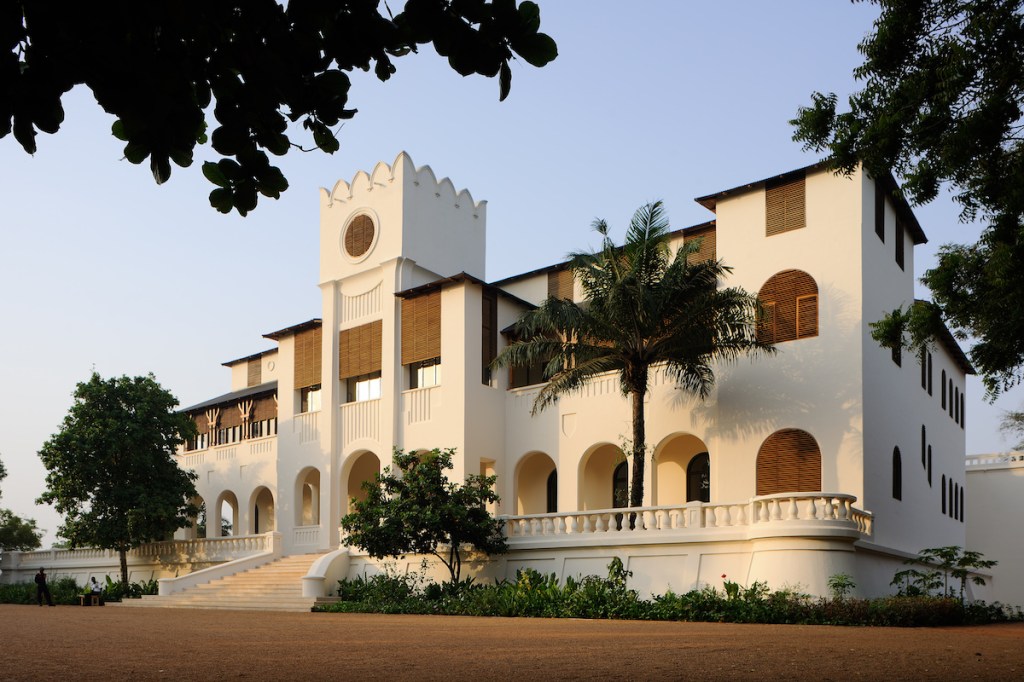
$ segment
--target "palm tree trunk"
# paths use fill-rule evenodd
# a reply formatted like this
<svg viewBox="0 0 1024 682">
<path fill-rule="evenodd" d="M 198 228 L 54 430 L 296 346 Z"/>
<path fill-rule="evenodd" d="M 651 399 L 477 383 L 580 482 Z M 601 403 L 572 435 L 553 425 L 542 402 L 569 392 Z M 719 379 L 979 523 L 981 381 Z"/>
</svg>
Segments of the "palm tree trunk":
<svg viewBox="0 0 1024 682">
<path fill-rule="evenodd" d="M 633 462 L 630 492 L 630 507 L 642 507 L 644 492 L 645 446 L 645 425 L 644 398 L 646 391 L 646 379 L 642 388 L 635 388 L 631 389 L 632 409 L 632 456 Z"/>
</svg>

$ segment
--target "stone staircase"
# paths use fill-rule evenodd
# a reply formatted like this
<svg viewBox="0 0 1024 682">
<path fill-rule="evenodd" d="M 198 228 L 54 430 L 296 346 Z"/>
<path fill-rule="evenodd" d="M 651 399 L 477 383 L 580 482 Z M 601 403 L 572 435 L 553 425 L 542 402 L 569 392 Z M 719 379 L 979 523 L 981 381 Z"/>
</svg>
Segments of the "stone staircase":
<svg viewBox="0 0 1024 682">
<path fill-rule="evenodd" d="M 135 599 L 121 601 L 121 607 L 150 607 L 307 612 L 311 610 L 316 598 L 302 596 L 302 578 L 319 555 L 315 554 L 286 556 L 259 567 L 196 586 L 170 596 L 145 596 L 140 600 Z"/>
</svg>

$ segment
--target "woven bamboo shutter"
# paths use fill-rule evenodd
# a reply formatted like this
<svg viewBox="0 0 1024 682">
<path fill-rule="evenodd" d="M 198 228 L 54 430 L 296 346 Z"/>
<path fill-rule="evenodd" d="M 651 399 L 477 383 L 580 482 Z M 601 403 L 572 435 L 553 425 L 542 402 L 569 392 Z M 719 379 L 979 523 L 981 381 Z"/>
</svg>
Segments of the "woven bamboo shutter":
<svg viewBox="0 0 1024 682">
<path fill-rule="evenodd" d="M 368 216 L 364 214 L 355 217 L 351 222 L 346 230 L 344 239 L 346 252 L 353 258 L 357 258 L 365 254 L 369 249 L 373 241 L 375 229 L 372 219 Z"/>
<path fill-rule="evenodd" d="M 235 402 L 221 407 L 221 415 L 219 424 L 220 428 L 230 428 L 241 425 L 241 416 L 236 403 Z"/>
<path fill-rule="evenodd" d="M 905 229 L 901 220 L 897 218 L 896 222 L 895 237 L 895 259 L 898 266 L 903 270 L 905 263 L 904 253 L 905 246 L 904 241 Z"/>
<path fill-rule="evenodd" d="M 565 269 L 548 273 L 548 296 L 558 299 L 573 300 L 573 290 L 574 280 L 572 270 Z"/>
<path fill-rule="evenodd" d="M 249 360 L 247 368 L 247 385 L 248 387 L 259 385 L 262 381 L 262 365 L 261 358 Z"/>
<path fill-rule="evenodd" d="M 774 433 L 765 440 L 758 452 L 756 494 L 761 495 L 789 492 L 815 492 L 821 489 L 821 454 L 816 440 L 807 432 L 797 429 L 784 429 Z"/>
<path fill-rule="evenodd" d="M 485 290 L 482 294 L 482 316 L 481 341 L 482 383 L 489 384 L 491 375 L 490 365 L 497 355 L 497 335 L 498 331 L 497 316 L 497 293 L 492 290 Z"/>
<path fill-rule="evenodd" d="M 339 333 L 339 379 L 346 379 L 373 373 L 381 371 L 382 345 L 382 321 L 378 320 L 354 328 L 343 330 Z"/>
<path fill-rule="evenodd" d="M 295 335 L 295 367 L 294 376 L 295 388 L 299 389 L 321 384 L 322 362 L 321 352 L 322 348 L 322 328 L 317 328 L 304 331 Z"/>
<path fill-rule="evenodd" d="M 196 430 L 197 435 L 203 435 L 209 433 L 210 429 L 208 420 L 203 412 L 190 415 L 196 426 L 197 432 Z"/>
<path fill-rule="evenodd" d="M 878 181 L 875 182 L 874 213 L 875 232 L 880 239 L 884 244 L 885 238 L 885 226 L 884 222 L 885 210 L 885 192 Z"/>
<path fill-rule="evenodd" d="M 256 422 L 278 417 L 277 416 L 277 405 L 273 395 L 267 395 L 254 400 L 253 413 L 250 420 Z"/>
<path fill-rule="evenodd" d="M 716 228 L 712 228 L 689 234 L 684 237 L 684 243 L 688 243 L 699 239 L 701 243 L 698 251 L 688 256 L 687 262 L 691 265 L 704 261 L 717 259 L 716 244 Z"/>
<path fill-rule="evenodd" d="M 763 307 L 773 304 L 774 342 L 781 342 L 818 335 L 818 310 L 817 287 L 813 278 L 805 272 L 798 270 L 786 270 L 771 277 L 762 287 L 758 295 Z"/>
<path fill-rule="evenodd" d="M 805 227 L 805 178 L 802 176 L 792 180 L 767 184 L 765 193 L 766 201 L 766 237 Z"/>
<path fill-rule="evenodd" d="M 413 298 L 407 298 L 402 301 L 401 319 L 402 323 L 402 364 L 405 365 L 435 358 L 441 355 L 440 331 L 441 325 L 440 290 Z"/>
</svg>

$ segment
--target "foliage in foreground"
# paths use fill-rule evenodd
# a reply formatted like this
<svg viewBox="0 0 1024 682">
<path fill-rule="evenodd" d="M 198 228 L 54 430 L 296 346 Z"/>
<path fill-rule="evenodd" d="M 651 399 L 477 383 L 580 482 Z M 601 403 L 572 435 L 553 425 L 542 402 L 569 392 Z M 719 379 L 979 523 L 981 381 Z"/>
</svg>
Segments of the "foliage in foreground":
<svg viewBox="0 0 1024 682">
<path fill-rule="evenodd" d="M 154 595 L 158 593 L 158 581 L 154 579 L 146 581 L 126 583 L 114 581 L 107 575 L 103 593 L 104 602 L 116 602 L 126 598 L 140 598 L 144 595 Z M 48 585 L 54 603 L 60 605 L 78 605 L 80 595 L 91 594 L 90 588 L 79 586 L 73 577 L 63 577 L 49 580 Z M 36 604 L 36 586 L 34 582 L 17 583 L 0 585 L 0 603 L 11 604 Z"/>
<path fill-rule="evenodd" d="M 991 623 L 1023 620 L 1021 609 L 980 602 L 963 604 L 956 598 L 928 596 L 897 596 L 872 599 L 846 599 L 841 579 L 832 599 L 812 597 L 790 589 L 772 590 L 758 581 L 747 588 L 724 578 L 724 590 L 708 586 L 682 594 L 670 592 L 645 600 L 626 586 L 630 574 L 617 558 L 610 563 L 608 577 L 588 576 L 579 579 L 569 578 L 561 585 L 554 574 L 544 575 L 532 569 L 517 570 L 516 579 L 483 586 L 471 580 L 441 585 L 428 582 L 422 573 L 398 575 L 390 571 L 367 578 L 339 581 L 339 602 L 318 607 L 319 611 L 522 617 L 659 620 L 713 622 L 891 626 L 910 627 Z"/>
</svg>

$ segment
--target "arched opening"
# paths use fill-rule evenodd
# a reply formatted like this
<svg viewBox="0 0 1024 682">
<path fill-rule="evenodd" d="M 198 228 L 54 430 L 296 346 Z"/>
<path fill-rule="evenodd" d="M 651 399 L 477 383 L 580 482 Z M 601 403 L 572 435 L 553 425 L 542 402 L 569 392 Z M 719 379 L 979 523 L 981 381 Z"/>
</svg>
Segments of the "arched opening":
<svg viewBox="0 0 1024 682">
<path fill-rule="evenodd" d="M 197 515 L 191 518 L 192 523 L 186 535 L 188 539 L 199 539 L 208 537 L 207 532 L 208 524 L 206 506 L 205 502 L 201 496 L 197 496 L 190 501 L 198 508 Z"/>
<path fill-rule="evenodd" d="M 789 428 L 777 431 L 769 436 L 760 447 L 757 458 L 756 475 L 756 495 L 762 495 L 789 492 L 816 492 L 821 490 L 821 454 L 818 444 L 812 435 L 802 430 Z"/>
<path fill-rule="evenodd" d="M 299 526 L 307 526 L 320 525 L 320 473 L 318 469 L 308 468 L 301 471 L 296 480 L 295 503 L 295 524 Z"/>
<path fill-rule="evenodd" d="M 275 530 L 276 525 L 275 521 L 274 504 L 273 496 L 271 492 L 268 488 L 261 486 L 254 491 L 251 498 L 250 507 L 252 511 L 252 517 L 250 523 L 250 529 L 252 534 L 259 534 Z"/>
<path fill-rule="evenodd" d="M 615 467 L 612 479 L 612 506 L 615 508 L 623 508 L 628 506 L 629 499 L 628 480 L 629 473 L 627 463 L 623 461 Z"/>
<path fill-rule="evenodd" d="M 707 445 L 699 438 L 689 434 L 681 434 L 668 437 L 655 451 L 654 477 L 652 483 L 652 495 L 653 505 L 678 505 L 690 501 L 710 501 L 710 465 Z"/>
<path fill-rule="evenodd" d="M 901 454 L 899 448 L 895 447 L 893 451 L 892 460 L 892 497 L 897 500 L 902 500 L 902 469 Z"/>
<path fill-rule="evenodd" d="M 361 487 L 364 482 L 373 481 L 376 475 L 381 473 L 381 464 L 379 459 L 373 452 L 365 451 L 355 456 L 349 469 L 348 478 L 346 485 L 347 492 L 345 509 L 347 513 L 353 512 L 352 500 L 364 501 L 368 493 Z"/>
<path fill-rule="evenodd" d="M 515 481 L 515 504 L 516 514 L 538 514 L 551 512 L 552 501 L 557 511 L 557 484 L 555 484 L 554 500 L 551 499 L 551 477 L 556 474 L 556 465 L 550 456 L 542 452 L 533 452 L 523 457 L 517 466 Z"/>
<path fill-rule="evenodd" d="M 819 332 L 818 327 L 818 290 L 815 280 L 807 273 L 799 270 L 791 269 L 777 273 L 767 280 L 757 295 L 761 305 L 757 328 L 757 335 L 759 340 L 770 343 L 776 343 L 817 336 Z"/>
<path fill-rule="evenodd" d="M 223 537 L 235 535 L 237 531 L 235 524 L 238 517 L 238 505 L 237 498 L 233 492 L 225 491 L 219 497 L 209 521 L 213 528 L 207 528 L 207 537 Z"/>
<path fill-rule="evenodd" d="M 620 464 L 625 464 L 628 473 L 628 465 L 622 452 L 616 445 L 604 444 L 595 447 L 583 458 L 580 465 L 579 490 L 580 509 L 584 510 L 607 509 L 615 507 L 613 494 L 614 488 L 613 478 L 617 468 Z"/>
<path fill-rule="evenodd" d="M 546 486 L 546 507 L 547 513 L 557 513 L 558 509 L 558 494 L 557 469 L 555 469 L 549 474 Z"/>
</svg>

